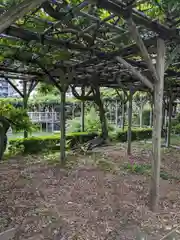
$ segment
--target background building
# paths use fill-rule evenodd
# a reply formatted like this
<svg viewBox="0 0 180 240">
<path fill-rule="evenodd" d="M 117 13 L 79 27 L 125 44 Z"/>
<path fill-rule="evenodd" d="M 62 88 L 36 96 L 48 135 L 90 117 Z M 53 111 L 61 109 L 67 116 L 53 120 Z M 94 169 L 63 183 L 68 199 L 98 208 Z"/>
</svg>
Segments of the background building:
<svg viewBox="0 0 180 240">
<path fill-rule="evenodd" d="M 0 78 L 0 96 L 1 98 L 8 97 L 20 97 L 20 95 L 16 91 L 7 81 L 2 78 Z M 18 89 L 22 92 L 23 90 L 23 86 L 22 81 L 18 80 L 15 80 L 14 83 Z"/>
<path fill-rule="evenodd" d="M 2 79 L 0 79 L 0 97 L 8 97 L 9 95 L 9 86 L 8 85 L 10 84 L 6 83 L 8 82 Z"/>
</svg>

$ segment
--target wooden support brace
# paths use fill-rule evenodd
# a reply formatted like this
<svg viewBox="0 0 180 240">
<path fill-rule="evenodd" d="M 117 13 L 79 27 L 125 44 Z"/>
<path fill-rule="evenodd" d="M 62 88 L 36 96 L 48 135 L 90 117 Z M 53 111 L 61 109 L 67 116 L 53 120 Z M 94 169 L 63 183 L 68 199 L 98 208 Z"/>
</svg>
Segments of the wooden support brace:
<svg viewBox="0 0 180 240">
<path fill-rule="evenodd" d="M 152 90 L 153 90 L 153 85 L 150 81 L 149 79 L 148 79 L 144 76 L 131 65 L 126 61 L 122 58 L 118 56 L 117 58 L 116 56 L 116 60 L 122 64 L 123 66 L 124 64 L 124 67 L 128 69 L 135 78 L 138 79 L 148 87 Z"/>
<path fill-rule="evenodd" d="M 18 89 L 12 81 L 10 81 L 8 77 L 4 76 L 4 78 L 9 84 L 10 85 L 11 85 L 14 90 L 23 98 L 24 97 L 22 92 Z"/>
<path fill-rule="evenodd" d="M 133 22 L 132 18 L 129 18 L 125 21 L 127 21 L 128 28 L 133 40 L 135 41 L 138 46 L 140 50 L 141 54 L 146 62 L 148 66 L 148 68 L 151 73 L 153 77 L 154 81 L 156 81 L 158 80 L 158 76 L 155 68 L 150 57 L 147 49 L 139 33 L 135 23 Z"/>
</svg>

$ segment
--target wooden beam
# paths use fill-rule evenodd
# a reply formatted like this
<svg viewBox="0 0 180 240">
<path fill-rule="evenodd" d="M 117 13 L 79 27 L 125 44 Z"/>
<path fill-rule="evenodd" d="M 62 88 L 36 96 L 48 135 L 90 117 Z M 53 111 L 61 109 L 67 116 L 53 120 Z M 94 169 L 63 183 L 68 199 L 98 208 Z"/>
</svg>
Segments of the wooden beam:
<svg viewBox="0 0 180 240">
<path fill-rule="evenodd" d="M 13 6 L 6 11 L 2 14 L 0 16 L 0 33 L 1 33 L 11 25 L 18 19 L 23 17 L 31 10 L 35 8 L 39 5 L 46 1 L 47 0 L 24 0 L 24 1 L 14 6 Z"/>
<path fill-rule="evenodd" d="M 164 83 L 165 58 L 166 47 L 165 46 L 165 41 L 161 39 L 157 39 L 157 63 L 156 68 L 159 80 L 154 83 L 154 103 L 153 124 L 153 141 L 152 162 L 152 171 L 151 188 L 150 192 L 151 202 L 151 210 L 156 211 L 158 206 L 159 196 L 160 171 L 161 159 L 161 138 L 162 116 L 162 110 Z"/>
<path fill-rule="evenodd" d="M 126 21 L 129 29 L 130 35 L 131 35 L 133 40 L 135 41 L 139 48 L 142 56 L 145 61 L 147 64 L 148 68 L 152 75 L 154 80 L 156 81 L 158 80 L 158 76 L 157 75 L 156 70 L 149 55 L 148 51 L 140 35 L 135 23 L 133 22 L 132 18 L 128 18 Z"/>
<path fill-rule="evenodd" d="M 23 98 L 24 98 L 24 96 L 22 92 L 18 89 L 12 81 L 10 81 L 8 77 L 4 76 L 4 78 L 9 84 L 10 85 L 11 85 L 14 90 Z"/>
<path fill-rule="evenodd" d="M 124 64 L 124 67 L 128 69 L 135 78 L 138 79 L 148 87 L 152 90 L 153 90 L 153 85 L 150 81 L 149 79 L 148 79 L 144 76 L 138 71 L 130 64 L 125 61 L 124 59 L 119 56 L 115 58 L 117 59 L 116 60 L 122 64 L 123 66 Z"/>
</svg>

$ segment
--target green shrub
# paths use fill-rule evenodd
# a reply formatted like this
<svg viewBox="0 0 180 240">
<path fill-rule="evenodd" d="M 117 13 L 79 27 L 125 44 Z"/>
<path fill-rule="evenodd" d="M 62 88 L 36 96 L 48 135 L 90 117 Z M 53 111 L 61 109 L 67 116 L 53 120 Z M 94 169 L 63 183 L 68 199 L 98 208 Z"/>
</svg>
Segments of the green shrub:
<svg viewBox="0 0 180 240">
<path fill-rule="evenodd" d="M 172 130 L 173 130 L 175 134 L 180 134 L 180 123 L 176 124 L 178 125 L 172 126 Z"/>
<path fill-rule="evenodd" d="M 146 164 L 142 163 L 141 164 L 137 163 L 131 164 L 132 163 L 128 163 L 124 165 L 124 169 L 125 169 L 133 173 L 140 174 L 149 174 L 151 169 L 151 165 Z"/>
<path fill-rule="evenodd" d="M 84 123 L 85 121 L 85 131 L 88 132 L 101 132 L 101 125 L 99 116 L 95 108 L 93 107 L 92 106 L 85 116 Z M 81 119 L 80 117 L 76 117 L 76 118 L 67 121 L 68 127 L 68 132 L 81 132 Z M 115 125 L 109 124 L 107 121 L 107 126 L 109 131 L 113 131 L 115 127 L 113 126 Z"/>
<path fill-rule="evenodd" d="M 57 146 L 60 142 L 60 134 L 56 134 L 52 136 L 30 137 L 26 139 L 20 138 L 22 139 L 13 139 L 9 141 L 9 151 L 13 153 L 14 152 L 18 152 L 20 148 L 24 153 L 31 153 L 29 154 L 45 151 L 55 150 L 59 149 L 59 146 Z M 84 143 L 99 135 L 96 133 L 79 132 L 75 132 L 73 133 L 68 133 L 66 136 L 66 140 L 69 140 L 70 144 L 70 148 L 72 148 L 76 143 L 81 142 L 79 143 Z M 132 129 L 132 141 L 138 140 L 142 140 L 151 138 L 152 134 L 152 129 L 144 128 L 146 129 Z M 126 142 L 127 140 L 127 130 L 126 128 L 124 132 L 120 129 L 117 130 L 112 132 L 111 131 L 110 136 L 111 140 L 113 140 L 121 142 Z"/>
<path fill-rule="evenodd" d="M 152 129 L 150 128 L 138 128 L 136 129 L 132 129 L 132 141 L 139 140 L 150 139 L 152 136 Z M 118 131 L 117 129 L 115 133 L 115 131 L 110 134 L 110 138 L 113 140 L 119 141 L 122 142 L 126 142 L 127 140 L 127 129 L 124 130 L 126 131 L 122 131 L 121 129 L 118 129 Z"/>
<path fill-rule="evenodd" d="M 132 173 L 137 174 L 144 175 L 142 174 L 150 175 L 151 173 L 151 166 L 150 164 L 140 163 L 142 164 L 138 163 L 127 163 L 124 165 L 124 169 L 127 170 Z M 160 172 L 160 176 L 163 180 L 174 179 L 176 178 L 174 177 L 170 174 L 169 174 L 166 172 L 162 170 Z"/>
<path fill-rule="evenodd" d="M 23 130 L 28 132 L 32 132 L 36 127 L 30 120 L 26 110 L 25 110 L 21 107 L 15 107 L 11 104 L 6 102 L 7 101 L 0 101 L 0 116 L 2 116 L 6 117 L 11 120 L 14 124 L 11 126 L 14 132 L 19 132 Z"/>
<path fill-rule="evenodd" d="M 59 146 L 56 146 L 59 144 L 60 140 L 60 135 L 58 134 L 56 134 L 52 136 L 34 137 L 30 137 L 25 139 L 14 139 L 9 141 L 9 151 L 16 151 L 13 149 L 23 149 L 23 152 L 26 154 L 31 153 L 29 154 L 36 153 L 44 151 L 47 151 L 59 149 Z M 79 133 L 75 133 L 67 134 L 66 136 L 66 140 L 71 140 L 71 147 L 78 142 L 87 142 L 87 141 L 92 139 L 98 135 L 96 133 L 92 133 L 80 132 Z"/>
<path fill-rule="evenodd" d="M 81 132 L 81 119 L 82 118 L 78 117 L 71 120 L 69 120 L 67 121 L 68 127 L 68 132 Z"/>
<path fill-rule="evenodd" d="M 143 125 L 145 126 L 149 126 L 150 124 L 150 114 L 151 110 L 149 109 L 144 109 L 143 112 L 142 116 L 143 120 Z"/>
</svg>

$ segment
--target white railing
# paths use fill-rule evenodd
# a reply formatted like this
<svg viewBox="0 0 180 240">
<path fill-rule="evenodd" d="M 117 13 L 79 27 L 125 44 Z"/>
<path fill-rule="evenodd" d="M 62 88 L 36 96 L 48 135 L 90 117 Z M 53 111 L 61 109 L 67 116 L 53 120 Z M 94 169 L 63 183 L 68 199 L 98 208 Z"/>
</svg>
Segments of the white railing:
<svg viewBox="0 0 180 240">
<path fill-rule="evenodd" d="M 55 122 L 59 120 L 60 118 L 60 114 L 57 112 L 28 112 L 28 114 L 32 122 Z"/>
</svg>

